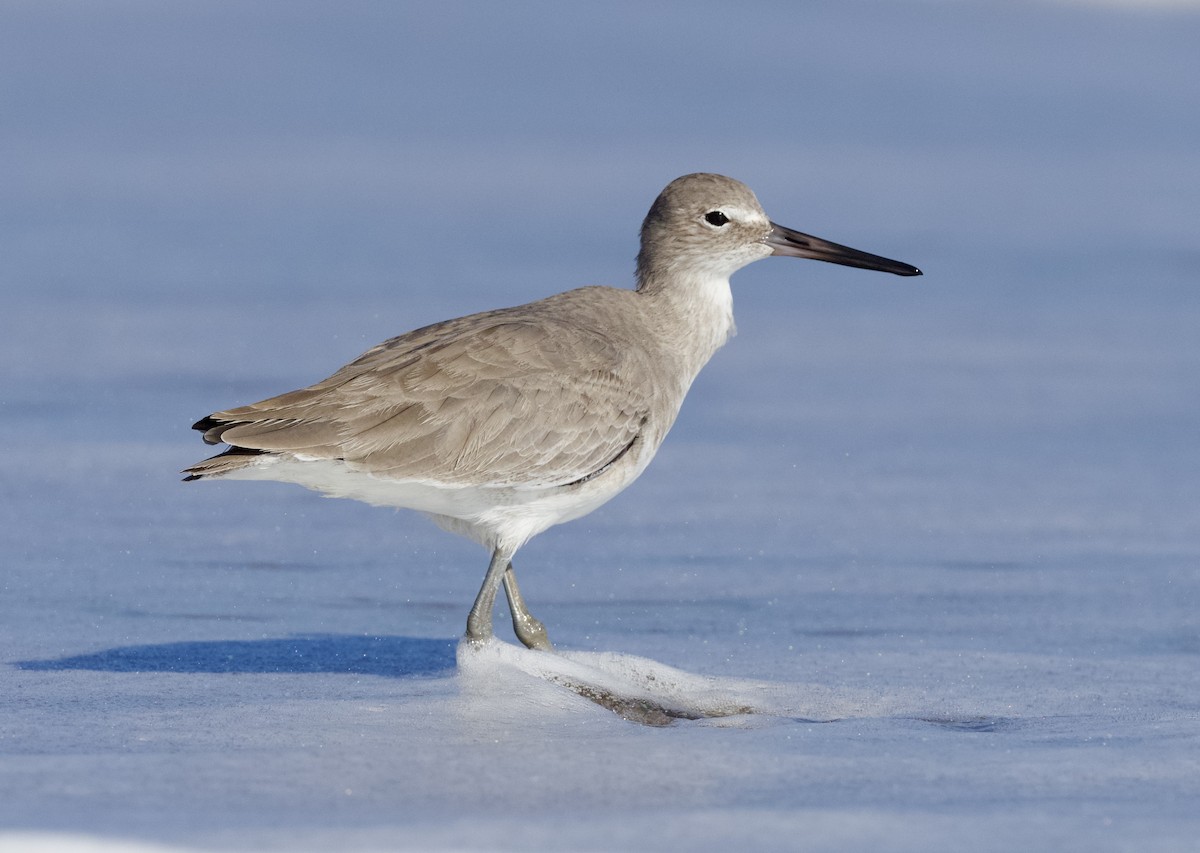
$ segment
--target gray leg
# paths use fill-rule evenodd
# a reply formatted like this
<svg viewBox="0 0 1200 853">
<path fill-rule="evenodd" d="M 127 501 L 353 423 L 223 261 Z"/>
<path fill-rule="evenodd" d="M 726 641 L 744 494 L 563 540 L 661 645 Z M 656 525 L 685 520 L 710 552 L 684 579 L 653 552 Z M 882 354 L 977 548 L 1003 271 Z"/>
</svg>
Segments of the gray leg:
<svg viewBox="0 0 1200 853">
<path fill-rule="evenodd" d="M 503 577 L 503 584 L 507 597 L 515 634 L 522 643 L 530 649 L 549 650 L 553 648 L 543 623 L 532 615 L 527 608 L 519 589 L 511 561 Z"/>
<path fill-rule="evenodd" d="M 483 642 L 493 637 L 492 616 L 496 596 L 500 585 L 511 563 L 513 552 L 506 549 L 498 548 L 493 552 L 490 564 L 476 599 L 468 616 L 466 636 L 468 640 L 475 642 Z"/>
</svg>

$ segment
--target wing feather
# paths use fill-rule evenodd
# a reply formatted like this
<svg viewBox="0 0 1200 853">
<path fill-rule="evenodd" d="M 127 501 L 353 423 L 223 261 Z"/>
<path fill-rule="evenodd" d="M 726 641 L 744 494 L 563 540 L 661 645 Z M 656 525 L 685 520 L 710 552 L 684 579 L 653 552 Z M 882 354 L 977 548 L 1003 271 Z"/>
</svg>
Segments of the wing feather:
<svg viewBox="0 0 1200 853">
<path fill-rule="evenodd" d="M 567 484 L 592 475 L 625 451 L 645 424 L 655 391 L 644 379 L 655 374 L 638 360 L 645 351 L 621 345 L 602 329 L 541 315 L 532 318 L 510 309 L 467 317 L 423 329 L 386 341 L 316 385 L 210 416 L 197 424 L 209 441 L 223 441 L 242 448 L 341 459 L 364 470 L 399 479 L 412 478 L 446 483 L 524 486 Z"/>
</svg>

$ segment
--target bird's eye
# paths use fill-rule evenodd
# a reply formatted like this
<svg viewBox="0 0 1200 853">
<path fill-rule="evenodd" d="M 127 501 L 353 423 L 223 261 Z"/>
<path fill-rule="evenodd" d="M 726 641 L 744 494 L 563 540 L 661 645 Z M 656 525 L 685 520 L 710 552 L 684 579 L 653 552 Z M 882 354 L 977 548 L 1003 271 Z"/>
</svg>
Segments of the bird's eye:
<svg viewBox="0 0 1200 853">
<path fill-rule="evenodd" d="M 706 222 L 713 226 L 720 227 L 728 223 L 729 219 L 724 213 L 719 210 L 715 210 L 705 214 L 704 218 Z"/>
</svg>

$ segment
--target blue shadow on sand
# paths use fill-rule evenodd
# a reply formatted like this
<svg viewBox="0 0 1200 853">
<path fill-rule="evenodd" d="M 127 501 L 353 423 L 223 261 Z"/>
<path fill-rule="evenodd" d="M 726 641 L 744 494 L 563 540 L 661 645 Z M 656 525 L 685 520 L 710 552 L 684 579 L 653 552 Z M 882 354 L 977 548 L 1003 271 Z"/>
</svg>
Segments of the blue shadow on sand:
<svg viewBox="0 0 1200 853">
<path fill-rule="evenodd" d="M 13 664 L 22 670 L 43 671 L 82 670 L 131 673 L 138 672 L 210 673 L 339 673 L 393 677 L 433 676 L 446 674 L 456 668 L 456 640 L 390 636 L 378 637 L 331 634 L 311 634 L 286 638 L 243 641 L 199 641 L 120 647 L 88 654 L 49 660 L 19 661 Z"/>
</svg>

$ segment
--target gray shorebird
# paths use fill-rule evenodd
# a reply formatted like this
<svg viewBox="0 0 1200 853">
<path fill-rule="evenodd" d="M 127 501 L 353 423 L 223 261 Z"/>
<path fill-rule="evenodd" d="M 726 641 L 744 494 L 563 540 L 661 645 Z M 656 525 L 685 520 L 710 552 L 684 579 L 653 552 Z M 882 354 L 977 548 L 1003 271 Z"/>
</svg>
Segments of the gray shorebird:
<svg viewBox="0 0 1200 853">
<path fill-rule="evenodd" d="M 214 413 L 193 424 L 208 444 L 228 443 L 229 449 L 186 469 L 187 480 L 216 478 L 290 481 L 330 495 L 423 512 L 446 530 L 469 537 L 491 551 L 491 561 L 467 620 L 466 638 L 480 643 L 492 636 L 492 612 L 500 585 L 505 588 L 516 636 L 530 649 L 552 649 L 544 625 L 530 614 L 518 588 L 511 560 L 522 545 L 551 526 L 583 516 L 615 496 L 643 472 L 667 434 L 696 375 L 734 329 L 729 276 L 747 264 L 773 255 L 813 259 L 907 276 L 922 274 L 913 266 L 812 237 L 772 223 L 749 188 L 729 177 L 700 173 L 675 179 L 657 197 L 642 225 L 636 289 L 587 286 L 524 305 L 475 314 L 431 325 L 383 342 L 319 383 L 253 404 Z"/>
</svg>

